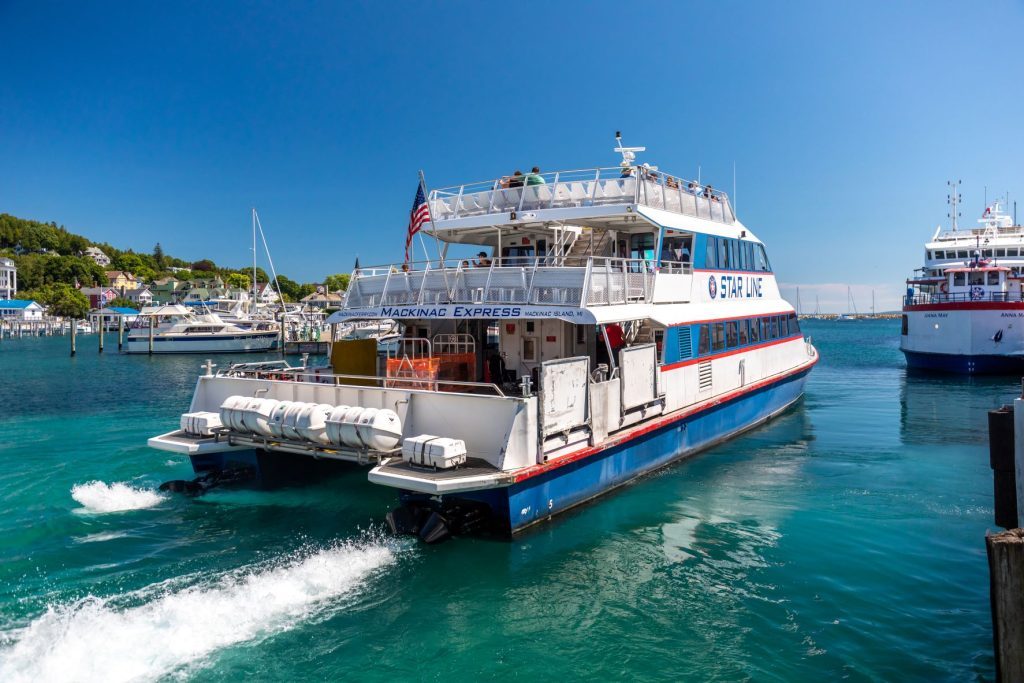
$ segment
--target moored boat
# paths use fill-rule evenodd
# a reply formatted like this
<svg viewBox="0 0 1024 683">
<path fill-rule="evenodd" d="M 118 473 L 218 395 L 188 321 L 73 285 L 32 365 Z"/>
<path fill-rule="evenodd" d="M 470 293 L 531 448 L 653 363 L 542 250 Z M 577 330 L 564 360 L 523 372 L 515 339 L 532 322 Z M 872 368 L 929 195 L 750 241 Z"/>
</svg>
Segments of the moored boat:
<svg viewBox="0 0 1024 683">
<path fill-rule="evenodd" d="M 510 535 L 613 489 L 637 477 L 754 428 L 796 404 L 818 353 L 800 331 L 795 310 L 782 299 L 763 243 L 735 217 L 727 194 L 634 162 L 637 149 L 621 147 L 621 166 L 505 178 L 432 191 L 414 208 L 413 221 L 429 212 L 422 229 L 446 245 L 436 261 L 356 269 L 344 305 L 327 323 L 396 320 L 404 335 L 379 359 L 369 340 L 353 340 L 344 368 L 235 367 L 201 377 L 180 429 L 150 440 L 151 446 L 189 454 L 198 473 L 238 464 L 256 468 L 268 450 L 372 464 L 369 481 L 398 489 L 400 504 L 389 517 L 394 528 L 430 541 L 482 529 Z M 476 260 L 444 258 L 449 246 L 470 245 L 481 254 Z"/>
<path fill-rule="evenodd" d="M 275 348 L 280 336 L 278 324 L 272 321 L 252 322 L 244 326 L 223 320 L 215 313 L 197 314 L 182 305 L 165 305 L 143 308 L 129 329 L 125 346 L 127 353 L 134 354 L 263 352 Z"/>
<path fill-rule="evenodd" d="M 987 206 L 976 228 L 960 229 L 956 220 L 959 195 L 951 196 L 953 223 L 949 230 L 937 229 L 931 241 L 926 244 L 924 267 L 908 280 L 902 315 L 901 347 L 910 369 L 971 374 L 1024 373 L 1024 290 L 1024 229 L 1003 212 L 1000 200 Z"/>
</svg>

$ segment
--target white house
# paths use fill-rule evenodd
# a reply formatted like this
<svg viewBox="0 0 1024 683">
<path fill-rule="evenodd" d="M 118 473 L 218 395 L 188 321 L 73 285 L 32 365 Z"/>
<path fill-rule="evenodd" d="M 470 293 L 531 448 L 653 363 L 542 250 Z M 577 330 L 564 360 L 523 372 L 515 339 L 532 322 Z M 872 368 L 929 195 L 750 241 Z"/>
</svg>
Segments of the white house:
<svg viewBox="0 0 1024 683">
<path fill-rule="evenodd" d="M 108 266 L 111 262 L 111 260 L 103 251 L 96 247 L 88 247 L 84 253 L 85 256 L 90 258 L 96 263 L 101 266 Z"/>
<path fill-rule="evenodd" d="M 136 304 L 143 306 L 148 306 L 152 305 L 154 297 L 148 287 L 144 286 L 133 289 L 128 289 L 124 290 L 123 296 Z"/>
<path fill-rule="evenodd" d="M 274 303 L 278 301 L 280 297 L 273 287 L 272 283 L 257 283 L 258 301 L 262 303 Z"/>
<path fill-rule="evenodd" d="M 0 320 L 15 322 L 23 322 L 38 321 L 42 320 L 44 310 L 42 306 L 34 301 L 5 299 L 0 301 Z"/>
<path fill-rule="evenodd" d="M 17 269 L 13 260 L 0 257 L 0 299 L 8 300 L 13 299 L 17 291 Z"/>
</svg>

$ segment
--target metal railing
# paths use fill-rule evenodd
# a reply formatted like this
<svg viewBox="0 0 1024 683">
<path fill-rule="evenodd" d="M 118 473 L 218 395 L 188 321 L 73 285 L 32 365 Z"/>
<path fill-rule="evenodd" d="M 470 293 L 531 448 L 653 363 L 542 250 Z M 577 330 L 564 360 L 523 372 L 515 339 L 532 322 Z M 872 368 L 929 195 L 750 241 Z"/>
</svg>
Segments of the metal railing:
<svg viewBox="0 0 1024 683">
<path fill-rule="evenodd" d="M 919 305 L 972 302 L 1024 302 L 1024 293 L 1002 292 L 957 292 L 950 293 L 918 294 L 904 297 L 904 306 Z"/>
<path fill-rule="evenodd" d="M 402 388 L 403 383 L 411 386 L 408 390 L 448 393 L 476 393 L 474 392 L 454 392 L 449 389 L 440 387 L 460 387 L 489 390 L 499 397 L 507 396 L 496 384 L 491 383 L 444 379 L 433 380 L 431 388 L 423 388 L 423 379 L 412 377 L 384 377 L 376 375 L 363 375 L 328 372 L 316 372 L 304 367 L 256 367 L 258 363 L 253 367 L 233 366 L 227 370 L 218 373 L 218 376 L 277 381 L 287 381 L 344 386 L 352 386 L 359 389 L 376 388 Z M 345 380 L 356 380 L 358 384 L 348 385 Z M 373 387 L 367 387 L 366 382 L 373 382 Z"/>
<path fill-rule="evenodd" d="M 651 302 L 657 270 L 655 260 L 605 257 L 561 257 L 511 257 L 490 259 L 485 263 L 462 261 L 413 264 L 406 270 L 394 266 L 361 268 L 353 274 L 345 307 L 351 309 L 391 306 L 421 306 L 451 304 L 594 305 Z M 691 274 L 691 262 L 661 261 L 661 269 L 667 274 Z"/>
<path fill-rule="evenodd" d="M 583 207 L 623 204 L 640 204 L 677 213 L 730 224 L 736 219 L 727 194 L 696 182 L 640 166 L 627 168 L 610 167 L 504 177 L 497 179 L 432 190 L 429 198 L 431 215 L 435 221 L 441 221 L 497 213 L 531 211 L 556 208 Z"/>
</svg>

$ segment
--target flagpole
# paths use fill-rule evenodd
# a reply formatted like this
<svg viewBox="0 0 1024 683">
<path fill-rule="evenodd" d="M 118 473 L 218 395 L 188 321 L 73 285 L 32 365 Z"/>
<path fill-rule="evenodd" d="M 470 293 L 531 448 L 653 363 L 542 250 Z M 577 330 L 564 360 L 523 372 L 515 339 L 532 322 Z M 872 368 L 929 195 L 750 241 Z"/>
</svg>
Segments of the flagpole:
<svg viewBox="0 0 1024 683">
<path fill-rule="evenodd" d="M 432 234 L 434 238 L 440 265 L 443 267 L 443 260 L 441 254 L 440 240 L 437 236 L 436 227 L 434 223 L 433 213 L 430 208 L 429 196 L 425 180 L 425 175 L 421 168 L 419 172 L 419 181 L 428 205 L 428 216 L 431 226 Z M 425 246 L 424 249 L 426 254 Z"/>
</svg>

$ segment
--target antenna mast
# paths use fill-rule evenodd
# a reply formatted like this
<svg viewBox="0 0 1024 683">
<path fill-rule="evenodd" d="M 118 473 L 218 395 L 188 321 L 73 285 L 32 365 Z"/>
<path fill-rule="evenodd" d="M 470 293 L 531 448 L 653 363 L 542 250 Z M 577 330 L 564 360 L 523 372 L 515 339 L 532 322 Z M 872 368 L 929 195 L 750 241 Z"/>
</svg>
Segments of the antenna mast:
<svg viewBox="0 0 1024 683">
<path fill-rule="evenodd" d="M 613 151 L 622 154 L 622 160 L 619 165 L 624 168 L 631 167 L 636 158 L 636 152 L 641 152 L 646 151 L 646 147 L 623 147 L 622 140 L 621 131 L 616 131 L 615 136 L 617 146 Z"/>
<path fill-rule="evenodd" d="M 947 203 L 951 206 L 948 215 L 951 219 L 951 228 L 954 232 L 958 230 L 958 219 L 961 215 L 958 208 L 962 198 L 959 192 L 959 187 L 961 180 L 947 181 L 950 190 L 947 196 Z"/>
</svg>

